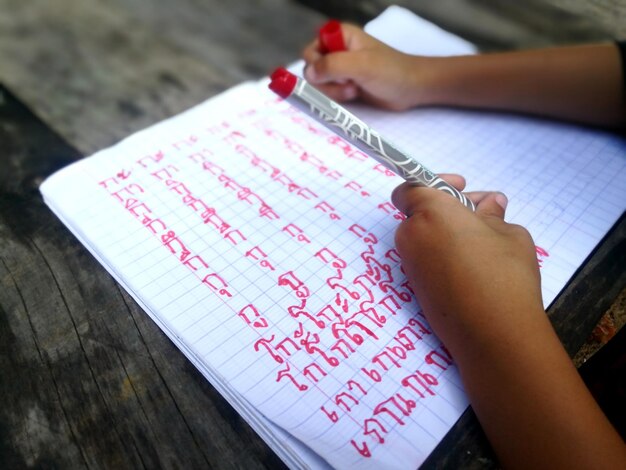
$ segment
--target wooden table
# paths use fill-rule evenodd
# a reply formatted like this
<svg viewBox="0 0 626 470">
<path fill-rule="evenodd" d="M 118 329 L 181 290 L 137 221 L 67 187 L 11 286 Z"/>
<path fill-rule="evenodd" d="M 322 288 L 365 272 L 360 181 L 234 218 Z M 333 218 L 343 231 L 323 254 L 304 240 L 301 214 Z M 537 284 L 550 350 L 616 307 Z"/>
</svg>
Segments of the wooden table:
<svg viewBox="0 0 626 470">
<path fill-rule="evenodd" d="M 243 80 L 259 78 L 276 66 L 293 60 L 324 19 L 324 15 L 287 0 L 178 2 L 129 0 L 25 2 L 14 0 L 0 1 L 0 115 L 0 468 L 48 467 L 57 468 L 280 468 L 284 465 L 48 209 L 37 190 L 40 183 L 54 171 L 137 130 L 183 110 Z M 602 314 L 626 284 L 626 222 L 622 219 L 547 312 L 569 352 L 575 353 Z M 483 468 L 497 465 L 471 410 L 465 414 L 428 460 L 424 467 Z M 484 20 L 500 27 L 491 40 L 453 13 L 442 23 L 487 47 L 522 47 L 526 36 L 545 44 L 563 39 L 530 34 L 534 29 L 520 26 L 506 44 L 506 23 L 497 17 Z M 360 20 L 379 13 L 385 2 L 344 2 L 339 10 L 317 1 L 329 13 Z M 594 39 L 610 34 L 604 28 L 577 30 L 577 38 Z M 480 14 L 480 2 L 464 1 L 462 7 Z M 435 20 L 444 13 L 437 8 L 420 13 Z"/>
</svg>

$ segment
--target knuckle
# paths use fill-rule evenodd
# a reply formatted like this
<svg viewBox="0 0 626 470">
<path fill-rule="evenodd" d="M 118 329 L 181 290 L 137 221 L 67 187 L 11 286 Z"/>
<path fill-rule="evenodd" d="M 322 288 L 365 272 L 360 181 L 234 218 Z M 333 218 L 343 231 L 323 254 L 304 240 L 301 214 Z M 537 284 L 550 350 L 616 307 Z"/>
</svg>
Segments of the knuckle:
<svg viewBox="0 0 626 470">
<path fill-rule="evenodd" d="M 423 235 L 422 225 L 418 223 L 410 218 L 401 223 L 396 230 L 394 239 L 396 248 L 397 248 L 401 255 L 412 247 L 419 246 Z"/>
<path fill-rule="evenodd" d="M 319 59 L 314 61 L 309 64 L 309 67 L 313 73 L 316 77 L 320 75 L 322 71 L 321 59 Z"/>
<path fill-rule="evenodd" d="M 524 227 L 520 225 L 516 224 L 509 224 L 509 232 L 514 240 L 522 247 L 529 248 L 534 252 L 534 241 L 531 235 L 528 230 Z"/>
</svg>

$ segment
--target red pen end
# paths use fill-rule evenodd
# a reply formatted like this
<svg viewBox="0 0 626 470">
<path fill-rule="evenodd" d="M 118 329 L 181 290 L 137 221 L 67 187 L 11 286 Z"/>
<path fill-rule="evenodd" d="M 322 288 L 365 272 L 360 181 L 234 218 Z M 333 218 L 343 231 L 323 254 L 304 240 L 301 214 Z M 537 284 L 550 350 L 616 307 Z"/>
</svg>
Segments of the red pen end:
<svg viewBox="0 0 626 470">
<path fill-rule="evenodd" d="M 282 67 L 278 67 L 270 76 L 271 80 L 269 88 L 281 97 L 286 98 L 292 93 L 296 85 L 297 81 L 297 77 Z"/>
<path fill-rule="evenodd" d="M 332 52 L 342 51 L 346 50 L 345 42 L 344 41 L 340 22 L 336 20 L 330 20 L 320 28 L 318 36 L 320 46 L 320 52 L 324 54 Z"/>
</svg>

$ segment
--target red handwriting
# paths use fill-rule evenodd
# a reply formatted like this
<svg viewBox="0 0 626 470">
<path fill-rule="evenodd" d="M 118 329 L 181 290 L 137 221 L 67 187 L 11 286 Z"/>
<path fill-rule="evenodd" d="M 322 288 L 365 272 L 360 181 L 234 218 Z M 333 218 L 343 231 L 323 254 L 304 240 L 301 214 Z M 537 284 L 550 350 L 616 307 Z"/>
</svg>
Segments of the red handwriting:
<svg viewBox="0 0 626 470">
<path fill-rule="evenodd" d="M 294 238 L 299 242 L 307 243 L 311 243 L 311 240 L 304 233 L 302 229 L 295 225 L 296 224 L 291 223 L 281 229 L 287 233 Z"/>
<path fill-rule="evenodd" d="M 217 211 L 217 209 L 206 204 L 203 199 L 196 196 L 183 181 L 172 178 L 179 170 L 174 165 L 167 165 L 151 173 L 153 177 L 163 182 L 167 188 L 180 196 L 181 202 L 196 213 L 201 219 L 203 223 L 213 227 L 224 239 L 236 245 L 247 239 L 239 229 L 234 229 Z"/>
<path fill-rule="evenodd" d="M 138 154 L 131 164 L 99 182 L 112 201 L 138 221 L 178 263 L 194 275 L 200 285 L 227 304 L 243 331 L 254 338 L 246 348 L 256 356 L 260 367 L 268 367 L 273 385 L 292 394 L 326 396 L 314 406 L 328 423 L 355 426 L 349 441 L 356 454 L 368 458 L 389 440 L 391 430 L 407 425 L 422 402 L 438 395 L 439 377 L 455 365 L 448 351 L 438 343 L 415 302 L 414 295 L 402 271 L 399 253 L 388 244 L 390 228 L 405 218 L 389 201 L 380 202 L 363 186 L 395 176 L 393 172 L 371 161 L 362 151 L 289 109 L 281 116 L 299 129 L 295 136 L 264 118 L 266 112 L 248 109 L 221 121 L 205 123 L 199 131 L 183 130 L 178 137 L 164 143 L 161 149 Z M 327 186 L 355 200 L 374 215 L 374 220 L 347 212 L 342 198 L 324 199 Z M 249 277 L 243 266 L 260 276 L 245 289 L 238 290 L 232 268 L 213 269 L 234 262 L 244 262 L 234 270 Z M 304 134 L 315 135 L 322 147 L 311 150 L 297 136 Z M 291 157 L 294 170 L 284 171 L 271 152 Z M 159 213 L 185 220 L 183 230 L 160 217 Z M 346 162 L 362 166 L 362 177 L 343 170 Z M 252 213 L 250 225 L 232 214 L 245 211 Z M 223 251 L 222 239 L 230 252 L 223 257 L 208 250 Z M 537 246 L 539 265 L 549 254 Z M 335 374 L 342 366 L 351 368 L 350 375 Z M 155 210 L 162 199 L 169 210 Z M 290 216 L 302 205 L 302 217 Z M 290 210 L 283 210 L 282 199 L 286 199 Z M 244 172 L 232 169 L 232 159 Z M 211 247 L 203 253 L 196 247 L 207 246 Z M 336 238 L 336 230 L 343 230 L 342 238 Z M 158 198 L 149 197 L 156 187 Z M 340 160 L 344 166 L 331 167 Z"/>
<path fill-rule="evenodd" d="M 250 258 L 256 261 L 259 261 L 259 265 L 264 268 L 267 268 L 273 271 L 276 270 L 267 259 L 267 255 L 259 246 L 255 246 L 246 252 L 245 256 Z"/>
<path fill-rule="evenodd" d="M 275 128 L 272 124 L 268 123 L 266 119 L 261 119 L 254 124 L 258 129 L 273 140 L 281 144 L 284 149 L 290 154 L 296 157 L 301 161 L 315 169 L 321 174 L 330 179 L 337 181 L 343 179 L 343 174 L 339 170 L 332 169 L 318 156 L 307 150 L 302 145 Z M 360 151 L 355 149 L 346 141 L 335 135 L 330 135 L 327 140 L 331 144 L 340 148 L 343 154 L 358 161 L 365 161 L 368 157 Z M 344 184 L 344 187 L 352 190 L 363 197 L 369 197 L 369 193 L 360 184 L 355 181 L 351 181 Z"/>
<path fill-rule="evenodd" d="M 377 207 L 385 212 L 385 213 L 393 215 L 393 218 L 401 221 L 406 219 L 406 215 L 396 209 L 394 205 L 390 202 L 386 202 L 379 204 Z"/>
<path fill-rule="evenodd" d="M 262 158 L 249 147 L 242 143 L 238 143 L 232 142 L 235 152 L 243 156 L 248 159 L 251 165 L 266 174 L 269 178 L 278 183 L 290 193 L 309 201 L 320 201 L 314 207 L 328 213 L 331 220 L 337 220 L 341 218 L 327 201 L 319 200 L 319 196 L 309 188 L 297 183 L 288 175 L 283 171 L 269 163 L 267 160 Z"/>
<path fill-rule="evenodd" d="M 538 246 L 535 246 L 537 257 L 537 261 L 540 268 L 543 267 L 543 263 L 545 259 L 546 258 L 550 256 L 548 252 L 544 249 Z"/>
<path fill-rule="evenodd" d="M 150 207 L 140 199 L 140 195 L 145 192 L 142 186 L 132 182 L 119 188 L 119 180 L 109 178 L 100 182 L 101 186 L 147 229 L 177 258 L 180 263 L 193 272 L 197 278 L 219 296 L 232 297 L 228 284 L 220 275 L 210 269 L 209 264 L 198 254 L 194 253 L 176 232 L 170 229 L 162 219 L 156 216 Z"/>
<path fill-rule="evenodd" d="M 199 139 L 198 136 L 194 135 L 190 135 L 173 142 L 172 142 L 171 146 L 176 150 L 180 150 L 186 148 L 192 147 L 197 143 Z"/>
<path fill-rule="evenodd" d="M 260 217 L 265 217 L 271 220 L 275 220 L 280 218 L 278 214 L 256 193 L 249 188 L 241 185 L 222 168 L 213 162 L 207 161 L 202 162 L 202 168 L 210 174 L 214 176 L 218 181 L 222 183 L 225 188 L 233 190 L 240 201 L 244 201 L 249 204 L 258 207 L 258 213 Z"/>
</svg>

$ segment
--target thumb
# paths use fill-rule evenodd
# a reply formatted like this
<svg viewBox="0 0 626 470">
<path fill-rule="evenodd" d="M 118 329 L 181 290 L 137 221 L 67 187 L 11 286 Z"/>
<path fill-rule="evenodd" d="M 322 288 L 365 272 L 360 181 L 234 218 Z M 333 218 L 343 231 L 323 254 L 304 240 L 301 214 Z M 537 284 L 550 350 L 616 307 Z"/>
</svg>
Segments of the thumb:
<svg viewBox="0 0 626 470">
<path fill-rule="evenodd" d="M 471 198 L 476 205 L 476 213 L 483 216 L 489 216 L 504 219 L 506 209 L 508 202 L 508 200 L 504 194 L 499 192 L 490 192 L 488 193 L 480 193 L 476 194 L 477 198 Z"/>
</svg>

